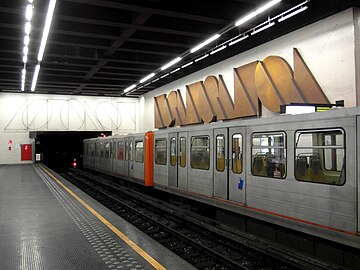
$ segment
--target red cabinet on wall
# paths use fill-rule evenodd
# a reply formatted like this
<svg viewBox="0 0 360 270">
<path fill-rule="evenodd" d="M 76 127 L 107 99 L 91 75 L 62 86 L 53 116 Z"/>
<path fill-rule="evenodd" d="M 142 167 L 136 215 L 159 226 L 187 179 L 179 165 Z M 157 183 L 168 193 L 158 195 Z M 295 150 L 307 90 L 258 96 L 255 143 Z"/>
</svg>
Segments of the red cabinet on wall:
<svg viewBox="0 0 360 270">
<path fill-rule="evenodd" d="M 24 161 L 32 160 L 32 144 L 22 144 L 21 147 L 21 160 Z"/>
</svg>

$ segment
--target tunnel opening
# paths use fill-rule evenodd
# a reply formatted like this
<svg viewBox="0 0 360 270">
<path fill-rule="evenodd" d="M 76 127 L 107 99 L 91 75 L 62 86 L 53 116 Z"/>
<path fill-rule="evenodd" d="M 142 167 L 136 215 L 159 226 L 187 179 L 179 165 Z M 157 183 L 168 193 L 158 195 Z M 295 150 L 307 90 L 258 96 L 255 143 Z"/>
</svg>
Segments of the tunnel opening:
<svg viewBox="0 0 360 270">
<path fill-rule="evenodd" d="M 35 140 L 35 155 L 42 157 L 40 162 L 55 170 L 67 169 L 74 166 L 74 162 L 76 163 L 76 167 L 82 168 L 83 158 L 83 139 L 109 136 L 113 133 L 110 131 L 52 131 L 48 132 L 36 132 L 31 135 Z"/>
</svg>

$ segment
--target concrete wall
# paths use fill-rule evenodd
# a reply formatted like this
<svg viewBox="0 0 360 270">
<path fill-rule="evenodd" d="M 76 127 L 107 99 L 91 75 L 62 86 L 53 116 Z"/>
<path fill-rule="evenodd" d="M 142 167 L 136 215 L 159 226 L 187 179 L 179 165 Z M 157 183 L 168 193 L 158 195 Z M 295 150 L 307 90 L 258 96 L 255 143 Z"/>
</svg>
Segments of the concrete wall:
<svg viewBox="0 0 360 270">
<path fill-rule="evenodd" d="M 140 106 L 140 131 L 154 130 L 154 104 L 153 97 L 161 94 L 168 93 L 173 90 L 180 89 L 184 99 L 185 95 L 185 85 L 198 81 L 203 80 L 210 75 L 223 75 L 226 84 L 231 94 L 233 94 L 234 84 L 233 74 L 232 69 L 257 60 L 262 60 L 268 56 L 273 55 L 282 57 L 293 67 L 293 47 L 298 48 L 302 56 L 331 103 L 344 98 L 346 107 L 352 107 L 357 105 L 357 96 L 356 89 L 360 92 L 359 80 L 356 88 L 355 50 L 354 24 L 355 20 L 355 13 L 353 9 L 349 9 L 340 13 L 281 37 L 204 69 L 161 87 L 144 95 L 141 99 Z M 263 116 L 265 117 L 271 114 L 264 109 Z M 240 42 L 233 46 L 242 46 Z"/>
<path fill-rule="evenodd" d="M 29 138 L 29 131 L 97 131 L 112 130 L 113 134 L 134 133 L 139 131 L 139 100 L 126 98 L 94 97 L 72 96 L 42 95 L 23 93 L 16 94 L 0 93 L 0 164 L 4 164 L 21 163 L 21 152 L 20 145 L 25 144 L 32 143 L 34 140 Z"/>
</svg>

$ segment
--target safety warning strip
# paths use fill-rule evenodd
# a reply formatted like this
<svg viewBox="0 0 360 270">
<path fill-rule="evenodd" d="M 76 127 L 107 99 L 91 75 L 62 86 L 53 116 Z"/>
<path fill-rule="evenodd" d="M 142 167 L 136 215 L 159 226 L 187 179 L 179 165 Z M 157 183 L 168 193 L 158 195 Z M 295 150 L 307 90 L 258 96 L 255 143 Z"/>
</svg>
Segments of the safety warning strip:
<svg viewBox="0 0 360 270">
<path fill-rule="evenodd" d="M 67 187 L 44 167 L 41 165 L 39 165 L 42 169 L 43 170 L 55 181 L 65 190 L 84 206 L 84 207 L 96 217 L 111 230 L 118 236 L 128 245 L 142 257 L 150 264 L 156 269 L 162 270 L 163 269 L 167 269 L 163 266 L 147 253 L 144 250 L 131 240 L 118 229 L 107 220 L 95 210 L 91 207 L 79 197 L 71 190 Z"/>
</svg>

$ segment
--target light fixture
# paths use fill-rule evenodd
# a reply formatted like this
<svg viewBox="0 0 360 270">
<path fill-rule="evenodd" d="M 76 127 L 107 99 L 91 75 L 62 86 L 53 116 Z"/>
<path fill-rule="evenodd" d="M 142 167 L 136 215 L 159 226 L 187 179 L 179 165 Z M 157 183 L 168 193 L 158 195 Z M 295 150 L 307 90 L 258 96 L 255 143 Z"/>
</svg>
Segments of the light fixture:
<svg viewBox="0 0 360 270">
<path fill-rule="evenodd" d="M 24 45 L 27 46 L 29 45 L 30 41 L 30 37 L 27 35 L 25 35 L 24 40 Z"/>
<path fill-rule="evenodd" d="M 159 80 L 161 78 L 157 78 L 153 80 L 152 83 L 153 83 Z"/>
<path fill-rule="evenodd" d="M 234 45 L 235 44 L 248 38 L 249 36 L 250 35 L 245 35 L 241 37 L 230 42 L 229 45 L 230 46 Z"/>
<path fill-rule="evenodd" d="M 278 22 L 281 22 L 291 17 L 300 13 L 304 11 L 308 8 L 308 6 L 305 6 L 301 7 L 301 8 L 290 13 L 278 19 Z"/>
<path fill-rule="evenodd" d="M 273 0 L 260 7 L 259 8 L 238 20 L 235 24 L 235 26 L 239 26 L 250 20 L 258 15 L 263 12 L 280 2 L 282 0 Z"/>
<path fill-rule="evenodd" d="M 23 57 L 23 63 L 26 64 L 28 59 L 28 57 L 29 56 L 25 55 Z"/>
<path fill-rule="evenodd" d="M 24 46 L 23 51 L 23 53 L 26 57 L 28 54 L 28 49 L 29 51 L 28 46 Z"/>
<path fill-rule="evenodd" d="M 30 35 L 31 29 L 31 23 L 30 22 L 26 22 L 25 25 L 25 33 L 26 35 Z"/>
<path fill-rule="evenodd" d="M 196 62 L 197 62 L 204 59 L 205 58 L 209 56 L 209 54 L 205 54 L 205 55 L 194 60 Z"/>
<path fill-rule="evenodd" d="M 222 46 L 210 52 L 210 55 L 212 55 L 220 51 L 224 50 L 227 46 L 225 45 Z"/>
<path fill-rule="evenodd" d="M 180 70 L 180 67 L 170 72 L 170 74 L 172 74 Z"/>
<path fill-rule="evenodd" d="M 255 31 L 251 32 L 251 35 L 254 35 L 271 27 L 276 24 L 274 23 L 276 22 L 271 22 L 269 23 L 264 26 L 254 30 Z"/>
<path fill-rule="evenodd" d="M 155 73 L 152 73 L 148 75 L 139 81 L 141 82 L 139 83 L 142 83 L 146 81 L 155 76 Z"/>
<path fill-rule="evenodd" d="M 216 34 L 214 35 L 208 39 L 201 43 L 196 46 L 190 50 L 190 53 L 194 53 L 195 52 L 212 42 L 219 38 L 222 35 L 218 34 Z"/>
<path fill-rule="evenodd" d="M 170 73 L 168 73 L 166 74 L 161 76 L 160 78 L 162 79 L 168 76 Z"/>
<path fill-rule="evenodd" d="M 34 91 L 36 87 L 38 77 L 40 69 L 40 64 L 37 64 L 35 68 L 35 69 L 34 73 L 31 87 L 31 91 Z"/>
<path fill-rule="evenodd" d="M 48 9 L 46 17 L 45 24 L 43 32 L 42 38 L 38 55 L 38 61 L 40 62 L 42 61 L 44 52 L 48 37 L 50 28 L 51 25 L 54 12 L 56 3 L 56 0 L 50 0 Z"/>
<path fill-rule="evenodd" d="M 134 84 L 130 86 L 123 90 L 125 91 L 122 92 L 126 93 L 135 88 L 137 86 Z"/>
<path fill-rule="evenodd" d="M 33 5 L 29 3 L 27 6 L 26 11 L 26 17 L 27 21 L 31 21 L 33 13 Z"/>
<path fill-rule="evenodd" d="M 181 67 L 181 68 L 185 68 L 193 64 L 195 62 L 192 61 L 182 66 Z"/>
<path fill-rule="evenodd" d="M 162 67 L 161 68 L 162 71 L 165 70 L 171 66 L 177 63 L 183 59 L 180 57 L 178 57 L 174 59 L 173 60 L 166 64 Z"/>
</svg>

